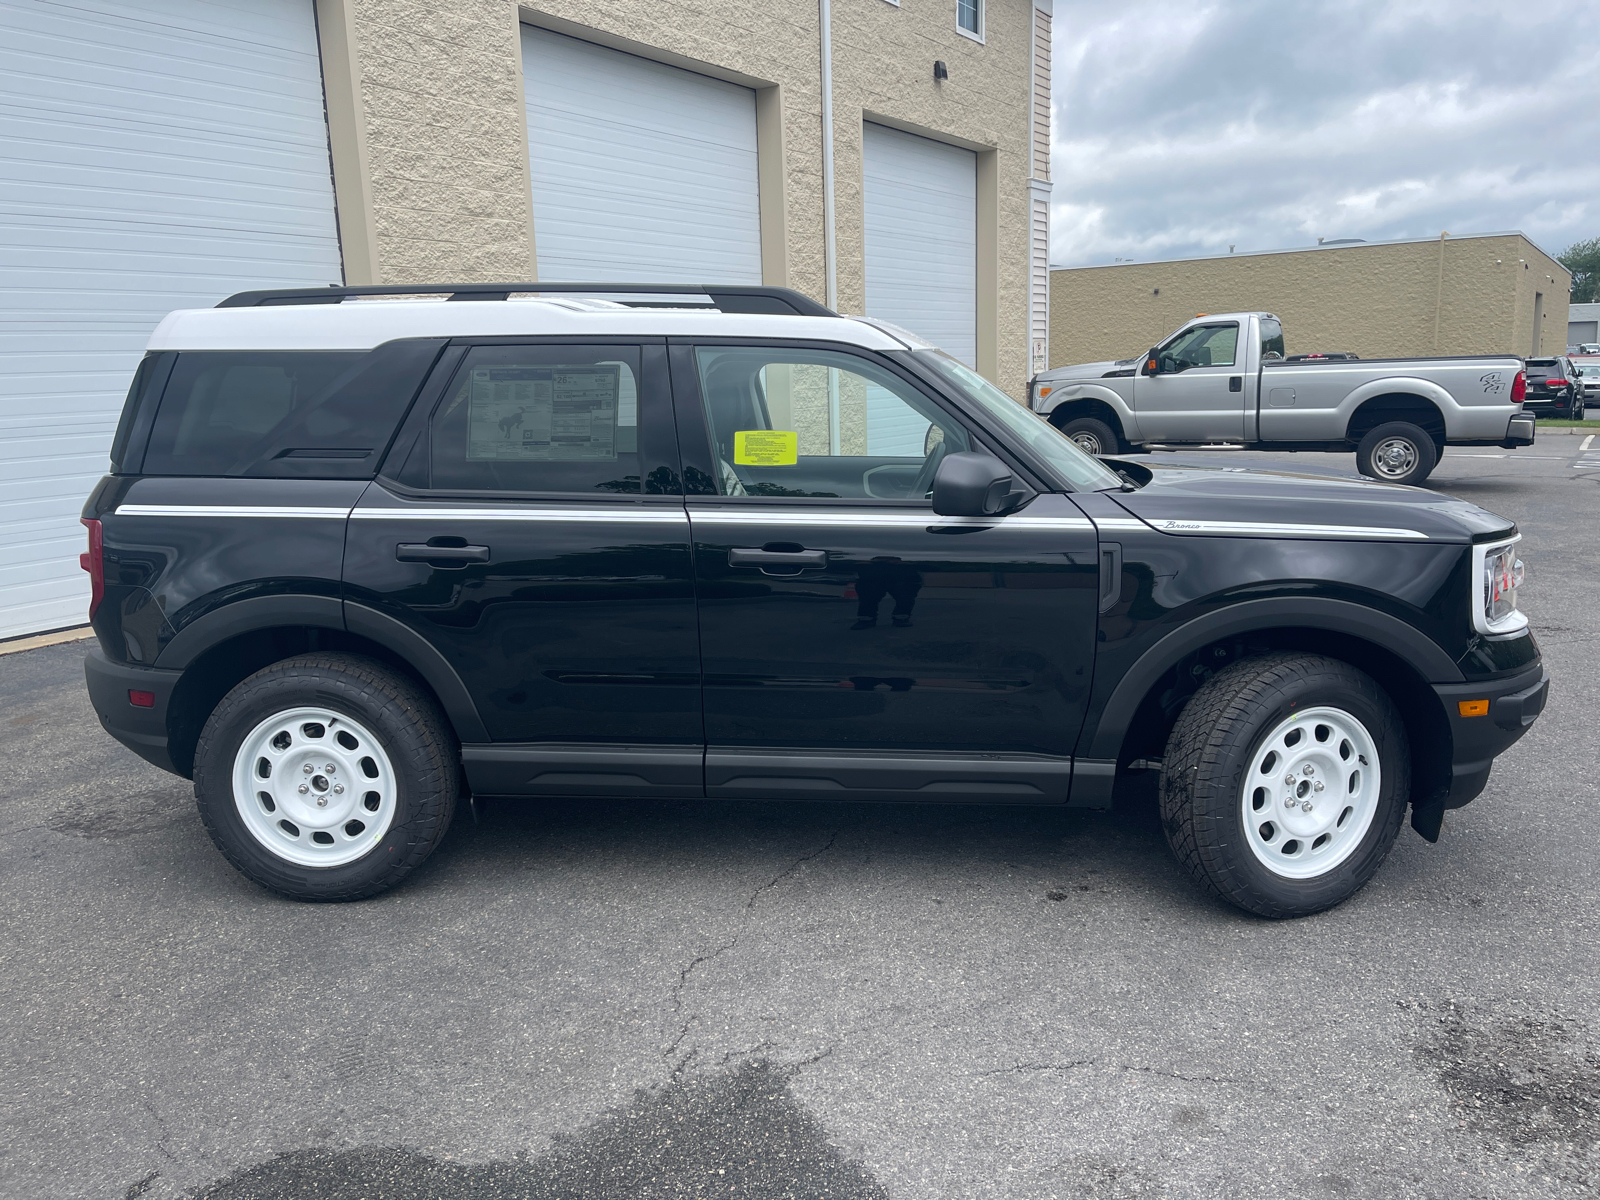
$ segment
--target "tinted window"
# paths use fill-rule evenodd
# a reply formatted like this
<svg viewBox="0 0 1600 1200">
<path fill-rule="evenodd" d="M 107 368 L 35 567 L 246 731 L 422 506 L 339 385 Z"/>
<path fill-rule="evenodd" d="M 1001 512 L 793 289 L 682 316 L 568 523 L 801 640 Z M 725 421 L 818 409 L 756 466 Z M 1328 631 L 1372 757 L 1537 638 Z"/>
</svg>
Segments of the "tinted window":
<svg viewBox="0 0 1600 1200">
<path fill-rule="evenodd" d="M 720 475 L 707 490 L 726 495 L 925 499 L 933 469 L 945 453 L 969 449 L 966 432 L 918 389 L 876 364 L 844 353 L 771 348 L 715 347 L 696 351 L 702 394 Z"/>
<path fill-rule="evenodd" d="M 149 474 L 342 478 L 371 478 L 383 451 L 443 343 L 434 339 L 394 342 L 370 351 L 308 352 L 286 351 L 180 352 L 162 397 L 142 469 Z"/>
<path fill-rule="evenodd" d="M 480 347 L 470 352 L 431 422 L 431 486 L 442 489 L 514 492 L 641 492 L 638 402 L 639 350 L 632 346 L 536 346 Z"/>
<path fill-rule="evenodd" d="M 1526 375 L 1529 380 L 1542 380 L 1552 378 L 1561 378 L 1563 374 L 1561 366 L 1557 363 L 1547 362 L 1535 362 L 1531 361 L 1526 364 Z"/>
</svg>

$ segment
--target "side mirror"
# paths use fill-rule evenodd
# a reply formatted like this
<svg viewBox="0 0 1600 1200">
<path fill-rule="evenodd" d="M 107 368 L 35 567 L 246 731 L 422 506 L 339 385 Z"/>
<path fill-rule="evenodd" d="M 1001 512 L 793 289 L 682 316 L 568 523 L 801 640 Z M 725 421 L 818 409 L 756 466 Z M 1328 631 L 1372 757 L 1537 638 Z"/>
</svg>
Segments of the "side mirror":
<svg viewBox="0 0 1600 1200">
<path fill-rule="evenodd" d="M 935 472 L 931 490 L 933 510 L 937 515 L 979 517 L 1001 515 L 1016 507 L 1026 493 L 1014 488 L 1012 471 L 992 455 L 976 452 L 959 452 L 946 455 Z"/>
<path fill-rule="evenodd" d="M 1153 376 L 1160 373 L 1160 357 L 1158 349 L 1152 348 L 1145 357 L 1145 361 L 1140 373 L 1147 376 Z"/>
</svg>

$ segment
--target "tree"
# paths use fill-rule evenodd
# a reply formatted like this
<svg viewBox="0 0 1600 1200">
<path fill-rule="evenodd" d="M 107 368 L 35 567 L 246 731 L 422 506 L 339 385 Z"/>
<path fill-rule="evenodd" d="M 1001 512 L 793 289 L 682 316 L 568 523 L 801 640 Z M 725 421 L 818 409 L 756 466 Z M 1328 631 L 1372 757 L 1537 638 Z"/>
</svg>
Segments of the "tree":
<svg viewBox="0 0 1600 1200">
<path fill-rule="evenodd" d="M 1600 236 L 1570 245 L 1556 260 L 1572 274 L 1570 303 L 1589 303 L 1600 302 Z"/>
</svg>

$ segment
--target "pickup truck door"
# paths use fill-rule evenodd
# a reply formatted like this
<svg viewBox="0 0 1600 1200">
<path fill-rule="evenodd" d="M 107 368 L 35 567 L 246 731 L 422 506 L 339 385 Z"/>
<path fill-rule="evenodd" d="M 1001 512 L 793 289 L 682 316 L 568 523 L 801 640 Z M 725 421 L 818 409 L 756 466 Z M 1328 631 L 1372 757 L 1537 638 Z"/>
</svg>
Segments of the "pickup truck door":
<svg viewBox="0 0 1600 1200">
<path fill-rule="evenodd" d="M 1246 388 L 1245 347 L 1238 321 L 1213 324 L 1193 325 L 1183 330 L 1158 349 L 1159 373 L 1147 375 L 1143 366 L 1135 380 L 1134 405 L 1141 432 L 1149 440 L 1159 442 L 1241 441 L 1245 438 L 1246 398 L 1253 398 L 1253 389 Z"/>
</svg>

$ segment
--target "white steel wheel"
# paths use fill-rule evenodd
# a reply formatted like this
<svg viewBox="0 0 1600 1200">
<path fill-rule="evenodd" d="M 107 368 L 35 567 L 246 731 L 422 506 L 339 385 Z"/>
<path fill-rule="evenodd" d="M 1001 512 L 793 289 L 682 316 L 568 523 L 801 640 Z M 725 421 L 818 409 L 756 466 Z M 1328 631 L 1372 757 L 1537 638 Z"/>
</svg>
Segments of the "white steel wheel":
<svg viewBox="0 0 1600 1200">
<path fill-rule="evenodd" d="M 1275 726 L 1258 744 L 1241 787 L 1240 802 L 1247 843 L 1257 860 L 1278 877 L 1302 880 L 1323 875 L 1348 859 L 1363 842 L 1377 812 L 1382 785 L 1379 755 L 1373 737 L 1358 718 L 1335 706 L 1304 709 Z"/>
<path fill-rule="evenodd" d="M 377 846 L 392 823 L 396 808 L 397 780 L 391 762 L 378 738 L 358 721 L 324 706 L 288 708 L 259 723 L 245 736 L 235 756 L 232 779 L 234 801 L 245 828 L 255 841 L 277 858 L 305 867 L 338 867 L 360 858 Z"/>
</svg>

